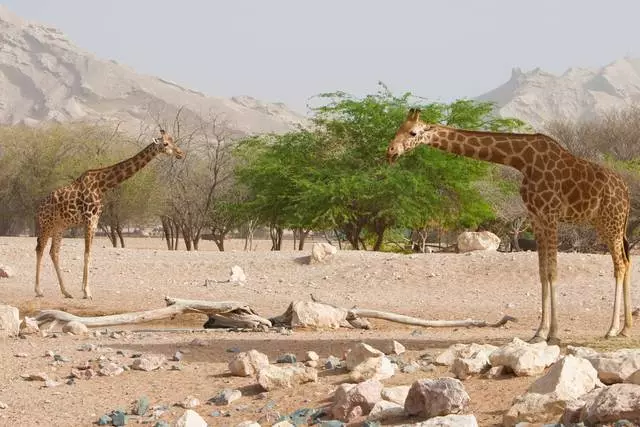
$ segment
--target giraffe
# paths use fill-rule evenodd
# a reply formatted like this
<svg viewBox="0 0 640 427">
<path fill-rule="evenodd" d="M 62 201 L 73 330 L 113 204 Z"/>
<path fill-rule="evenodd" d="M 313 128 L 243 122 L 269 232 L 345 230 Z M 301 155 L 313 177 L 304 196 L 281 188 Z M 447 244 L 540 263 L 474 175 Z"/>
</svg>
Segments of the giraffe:
<svg viewBox="0 0 640 427">
<path fill-rule="evenodd" d="M 86 171 L 71 183 L 55 190 L 43 199 L 38 206 L 36 216 L 36 265 L 35 292 L 37 297 L 42 297 L 43 293 L 40 284 L 40 270 L 43 253 L 49 239 L 52 239 L 50 254 L 56 273 L 62 294 L 68 298 L 73 298 L 65 287 L 59 264 L 59 254 L 64 231 L 72 226 L 84 225 L 84 234 L 85 244 L 82 288 L 85 299 L 92 299 L 88 281 L 88 273 L 91 256 L 91 245 L 102 209 L 102 198 L 105 191 L 116 186 L 138 172 L 160 153 L 171 155 L 178 159 L 184 158 L 184 153 L 174 142 L 173 138 L 161 129 L 160 137 L 154 138 L 151 143 L 134 156 L 116 164 L 98 169 L 91 169 Z"/>
<path fill-rule="evenodd" d="M 574 156 L 550 137 L 543 134 L 523 134 L 473 131 L 426 123 L 420 119 L 420 110 L 412 108 L 387 148 L 387 159 L 391 164 L 400 156 L 421 144 L 463 156 L 509 166 L 519 170 L 523 176 L 520 193 L 528 212 L 538 245 L 539 271 L 542 299 L 542 314 L 540 324 L 531 342 L 559 343 L 556 302 L 557 254 L 557 234 L 559 222 L 584 223 L 594 226 L 599 236 L 607 245 L 612 257 L 615 281 L 615 292 L 611 325 L 605 337 L 630 336 L 632 325 L 630 286 L 631 265 L 626 229 L 630 207 L 629 195 L 627 185 L 617 174 L 598 164 Z M 624 326 L 620 331 L 620 306 L 621 292 L 624 299 Z"/>
</svg>

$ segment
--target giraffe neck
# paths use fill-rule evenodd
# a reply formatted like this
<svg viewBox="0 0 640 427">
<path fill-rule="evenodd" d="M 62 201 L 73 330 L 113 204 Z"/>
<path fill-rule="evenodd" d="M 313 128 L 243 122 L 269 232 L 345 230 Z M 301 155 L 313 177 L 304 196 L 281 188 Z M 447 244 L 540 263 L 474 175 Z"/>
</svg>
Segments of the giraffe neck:
<svg viewBox="0 0 640 427">
<path fill-rule="evenodd" d="M 161 152 L 161 146 L 155 143 L 151 143 L 138 153 L 130 158 L 113 165 L 98 169 L 88 171 L 87 173 L 93 175 L 98 184 L 99 188 L 102 190 L 111 189 L 132 176 L 144 167 L 155 157 Z"/>
<path fill-rule="evenodd" d="M 429 145 L 448 152 L 472 158 L 510 166 L 522 171 L 532 162 L 537 154 L 560 147 L 549 138 L 539 134 L 518 134 L 475 131 L 464 130 L 446 127 L 440 127 L 433 136 Z"/>
</svg>

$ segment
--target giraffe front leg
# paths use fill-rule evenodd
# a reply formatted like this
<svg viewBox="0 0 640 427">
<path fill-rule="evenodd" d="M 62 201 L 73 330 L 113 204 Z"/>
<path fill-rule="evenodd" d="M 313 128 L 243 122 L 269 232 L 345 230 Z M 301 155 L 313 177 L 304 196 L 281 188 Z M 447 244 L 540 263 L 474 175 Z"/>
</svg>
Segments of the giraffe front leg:
<svg viewBox="0 0 640 427">
<path fill-rule="evenodd" d="M 92 299 L 92 297 L 88 282 L 89 268 L 91 260 L 91 251 L 92 241 L 94 236 L 95 228 L 94 221 L 90 221 L 86 227 L 85 232 L 85 246 L 84 257 L 83 280 L 82 289 L 84 294 L 83 299 Z"/>
<path fill-rule="evenodd" d="M 60 232 L 55 234 L 52 238 L 52 243 L 50 251 L 50 255 L 55 269 L 61 291 L 63 295 L 67 298 L 74 298 L 70 293 L 66 291 L 63 278 L 59 264 L 59 256 L 62 238 L 62 232 Z"/>
<path fill-rule="evenodd" d="M 548 307 L 550 304 L 550 283 L 549 283 L 547 256 L 548 258 L 546 237 L 543 233 L 539 232 L 534 221 L 534 231 L 538 244 L 539 278 L 541 285 L 541 302 L 542 314 L 540 324 L 534 336 L 529 342 L 532 343 L 547 341 L 551 324 L 550 320 Z"/>
<path fill-rule="evenodd" d="M 614 267 L 615 287 L 613 310 L 611 324 L 609 329 L 604 338 L 610 338 L 618 336 L 621 332 L 620 327 L 620 313 L 621 301 L 623 297 L 623 292 L 625 293 L 624 297 L 625 301 L 625 329 L 627 325 L 627 311 L 630 318 L 630 305 L 628 309 L 627 306 L 629 299 L 627 293 L 630 293 L 628 282 L 630 278 L 630 267 L 624 253 L 623 242 L 621 238 L 609 242 L 609 249 L 611 254 Z"/>
</svg>

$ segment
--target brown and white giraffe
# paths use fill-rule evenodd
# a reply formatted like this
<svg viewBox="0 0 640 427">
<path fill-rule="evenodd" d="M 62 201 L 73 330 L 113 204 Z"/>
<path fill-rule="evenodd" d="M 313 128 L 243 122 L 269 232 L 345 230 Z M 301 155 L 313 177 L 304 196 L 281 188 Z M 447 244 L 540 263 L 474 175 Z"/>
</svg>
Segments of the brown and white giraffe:
<svg viewBox="0 0 640 427">
<path fill-rule="evenodd" d="M 42 200 L 37 209 L 36 218 L 36 234 L 37 238 L 35 290 L 36 296 L 41 297 L 43 293 L 40 284 L 40 270 L 43 253 L 49 239 L 52 238 L 50 254 L 57 276 L 61 292 L 67 298 L 73 297 L 65 288 L 59 264 L 59 255 L 63 233 L 66 229 L 78 225 L 85 225 L 85 244 L 83 278 L 82 287 L 85 298 L 92 298 L 88 283 L 88 273 L 91 256 L 91 247 L 93 238 L 103 206 L 102 198 L 106 190 L 114 187 L 134 175 L 160 153 L 171 155 L 178 159 L 184 158 L 184 153 L 175 144 L 171 136 L 160 130 L 160 136 L 138 153 L 130 158 L 111 166 L 86 171 L 70 184 L 55 190 Z"/>
<path fill-rule="evenodd" d="M 542 289 L 542 316 L 540 325 L 532 341 L 558 342 L 558 332 L 556 298 L 557 258 L 557 235 L 559 222 L 586 223 L 594 226 L 600 238 L 607 244 L 613 260 L 615 283 L 615 293 L 611 325 L 605 337 L 630 336 L 632 320 L 630 294 L 630 282 L 631 266 L 626 230 L 630 204 L 627 186 L 619 176 L 605 167 L 574 156 L 550 137 L 542 134 L 522 134 L 473 131 L 426 123 L 419 118 L 420 110 L 411 109 L 407 118 L 401 125 L 387 149 L 387 159 L 392 163 L 396 158 L 422 144 L 467 157 L 507 165 L 519 170 L 523 175 L 520 192 L 530 217 L 538 246 L 539 272 Z M 620 309 L 621 293 L 624 298 L 624 326 L 620 331 Z"/>
</svg>

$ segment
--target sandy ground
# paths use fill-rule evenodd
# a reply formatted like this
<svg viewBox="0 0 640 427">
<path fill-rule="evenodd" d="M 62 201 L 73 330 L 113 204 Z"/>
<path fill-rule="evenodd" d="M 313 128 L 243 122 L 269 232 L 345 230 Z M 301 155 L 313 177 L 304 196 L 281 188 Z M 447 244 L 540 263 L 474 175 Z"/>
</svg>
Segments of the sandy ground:
<svg viewBox="0 0 640 427">
<path fill-rule="evenodd" d="M 520 321 L 501 328 L 418 328 L 374 320 L 374 330 L 296 331 L 289 335 L 276 332 L 250 333 L 219 331 L 193 332 L 130 332 L 144 328 L 198 328 L 207 316 L 187 315 L 157 323 L 109 328 L 103 336 L 79 337 L 59 334 L 55 337 L 30 336 L 26 339 L 0 339 L 0 401 L 8 406 L 0 411 L 0 426 L 89 426 L 101 415 L 120 408 L 130 413 L 134 400 L 146 395 L 153 406 L 167 409 L 161 417 L 172 422 L 185 410 L 174 405 L 192 395 L 203 403 L 195 409 L 213 426 L 233 426 L 244 420 L 257 420 L 269 413 L 286 414 L 298 408 L 323 406 L 336 386 L 348 378 L 343 371 L 321 371 L 319 382 L 290 390 L 263 393 L 252 378 L 230 377 L 226 366 L 236 350 L 259 349 L 274 361 L 279 355 L 290 352 L 302 357 L 307 350 L 315 350 L 323 360 L 330 355 L 341 356 L 349 347 L 362 340 L 373 345 L 393 338 L 406 346 L 405 362 L 439 352 L 455 342 L 470 342 L 504 344 L 514 337 L 531 338 L 539 321 L 540 297 L 536 253 L 417 254 L 409 255 L 342 250 L 326 265 L 305 265 L 295 260 L 310 253 L 290 250 L 269 252 L 270 242 L 259 242 L 256 252 L 242 252 L 242 242 L 230 241 L 226 252 L 218 252 L 211 242 L 204 241 L 200 252 L 166 251 L 162 240 L 155 238 L 128 238 L 126 249 L 113 249 L 104 238 L 94 242 L 90 282 L 94 299 L 90 301 L 81 299 L 83 240 L 65 238 L 61 258 L 68 289 L 77 298 L 69 300 L 61 296 L 50 259 L 45 257 L 42 281 L 45 298 L 34 297 L 35 238 L 0 237 L 0 263 L 11 267 L 16 275 L 0 281 L 0 302 L 18 307 L 22 315 L 53 307 L 82 315 L 108 314 L 163 307 L 165 295 L 194 299 L 246 301 L 265 317 L 281 314 L 292 300 L 308 299 L 310 293 L 322 300 L 339 305 L 385 310 L 430 319 L 485 319 L 492 322 L 509 313 Z M 640 343 L 636 338 L 607 340 L 601 338 L 609 327 L 613 298 L 613 270 L 609 255 L 559 254 L 558 316 L 563 344 L 588 345 L 598 348 L 635 347 Z M 514 396 L 523 393 L 534 378 L 509 378 L 494 380 L 476 378 L 464 381 L 472 401 L 470 409 L 483 426 L 499 425 Z M 151 372 L 129 371 L 115 377 L 97 377 L 65 385 L 71 367 L 104 354 L 126 364 L 133 353 L 158 352 L 170 357 L 179 349 L 185 354 L 181 363 L 169 362 L 163 370 Z M 444 367 L 432 372 L 399 373 L 384 383 L 390 385 L 409 384 L 416 379 L 449 375 Z M 219 407 L 205 402 L 228 387 L 241 389 L 244 396 L 229 407 Z M 19 375 L 42 371 L 63 384 L 44 389 L 41 382 L 25 381 Z M 243 267 L 248 280 L 244 285 L 224 283 L 233 265 Z M 91 343 L 104 350 L 95 352 L 78 351 L 79 346 Z M 69 362 L 54 362 L 48 351 L 64 356 Z M 631 290 L 634 303 L 640 302 L 640 289 Z M 123 330 L 131 331 L 112 338 L 109 332 Z M 639 266 L 635 263 L 632 277 L 640 277 Z M 213 411 L 225 411 L 229 416 L 212 416 Z"/>
</svg>

